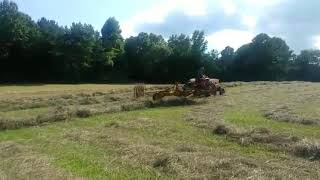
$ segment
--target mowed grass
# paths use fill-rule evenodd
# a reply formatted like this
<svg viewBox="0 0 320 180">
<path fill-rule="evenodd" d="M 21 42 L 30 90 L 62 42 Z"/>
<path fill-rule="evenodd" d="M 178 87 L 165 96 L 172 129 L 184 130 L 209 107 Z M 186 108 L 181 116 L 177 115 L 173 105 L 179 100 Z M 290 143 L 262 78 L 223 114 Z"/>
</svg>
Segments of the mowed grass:
<svg viewBox="0 0 320 180">
<path fill-rule="evenodd" d="M 302 117 L 315 118 L 318 112 L 316 107 L 307 106 L 308 102 L 316 103 L 319 99 L 312 95 L 320 91 L 318 84 L 301 83 L 283 84 L 274 83 L 250 84 L 227 88 L 227 96 L 209 98 L 207 103 L 188 106 L 182 106 L 162 107 L 124 112 L 95 115 L 85 118 L 73 118 L 65 121 L 52 123 L 42 126 L 0 131 L 0 179 L 317 179 L 320 175 L 320 164 L 318 160 L 311 160 L 299 157 L 287 149 L 277 148 L 261 142 L 245 144 L 231 139 L 226 135 L 220 135 L 213 132 L 216 125 L 222 123 L 245 132 L 250 132 L 257 128 L 264 128 L 269 130 L 273 133 L 296 136 L 300 139 L 308 139 L 317 141 L 320 137 L 320 126 L 286 122 L 265 118 L 264 113 L 271 110 L 277 110 L 279 106 L 288 106 L 289 111 Z M 17 116 L 22 117 L 46 112 L 46 108 L 31 109 L 3 112 L 7 116 Z M 307 91 L 303 85 L 308 85 Z"/>
<path fill-rule="evenodd" d="M 135 84 L 71 84 L 73 85 L 67 84 L 24 84 L 20 85 L 0 85 L 0 100 L 3 99 L 21 98 L 30 97 L 34 98 L 37 97 L 50 97 L 64 95 L 74 94 L 81 93 L 104 92 L 115 92 L 128 91 L 132 90 Z M 146 85 L 147 88 L 162 86 L 164 85 Z"/>
<path fill-rule="evenodd" d="M 2 112 L 0 112 L 0 117 L 5 118 L 22 118 L 20 119 L 27 118 L 31 118 L 48 112 L 48 108 L 34 108 L 32 109 L 16 110 L 12 111 Z"/>
<path fill-rule="evenodd" d="M 16 130 L 11 130 L 1 133 L 0 137 L 1 145 L 14 142 L 17 147 L 25 149 L 51 160 L 49 163 L 55 171 L 72 173 L 74 177 L 93 179 L 169 179 L 183 178 L 201 177 L 201 170 L 192 170 L 198 165 L 202 165 L 204 177 L 214 177 L 220 175 L 214 174 L 208 174 L 213 171 L 204 166 L 201 161 L 210 158 L 232 158 L 236 159 L 242 157 L 250 158 L 255 157 L 264 159 L 265 158 L 283 156 L 283 153 L 271 153 L 266 147 L 254 145 L 244 148 L 236 143 L 226 141 L 222 138 L 213 135 L 209 132 L 203 131 L 185 122 L 182 115 L 189 109 L 185 108 L 164 108 L 108 115 L 98 116 L 86 119 L 78 119 L 78 121 L 58 123 L 39 128 L 32 128 Z M 176 158 L 180 156 L 185 159 L 182 160 L 186 167 L 180 167 Z M 16 172 L 15 176 L 19 177 L 21 169 L 10 169 Z M 3 165 L 4 171 L 15 167 Z M 30 173 L 28 171 L 21 174 L 20 178 L 25 177 Z M 15 154 L 13 154 L 11 160 L 15 161 Z M 230 168 L 229 172 L 237 171 L 233 168 Z M 37 178 L 30 174 L 30 178 Z M 161 165 L 156 165 L 158 160 Z M 1 159 L 5 161 L 7 157 Z"/>
<path fill-rule="evenodd" d="M 64 84 L 52 84 L 54 85 L 48 84 L 27 84 L 23 85 L 0 85 L 0 94 L 4 94 L 8 93 L 17 94 L 30 93 L 35 94 L 49 92 L 58 92 L 56 93 L 63 92 L 68 92 L 89 91 L 103 91 L 114 90 L 133 87 L 135 85 L 126 85 L 116 84 L 112 85 L 106 84 L 76 84 L 72 85 Z"/>
<path fill-rule="evenodd" d="M 286 107 L 281 111 L 286 111 L 284 118 L 287 118 L 288 120 L 296 118 L 308 119 L 310 118 L 315 121 L 320 121 L 319 112 L 320 114 L 320 109 L 316 104 L 320 104 L 320 98 L 318 95 L 320 92 L 320 83 L 304 83 L 293 82 L 289 83 L 286 83 L 275 85 L 271 83 L 261 86 L 262 85 L 254 85 L 250 84 L 246 86 L 237 87 L 232 89 L 229 96 L 225 100 L 232 104 L 231 107 L 227 107 L 223 109 L 224 119 L 227 122 L 243 128 L 251 129 L 258 128 L 266 128 L 281 133 L 285 133 L 303 138 L 320 139 L 320 125 L 309 125 L 298 123 L 283 122 L 266 118 L 264 114 L 271 111 L 277 112 L 280 108 Z"/>
<path fill-rule="evenodd" d="M 289 135 L 309 138 L 316 139 L 320 139 L 320 127 L 318 126 L 314 126 L 299 124 L 273 121 L 264 117 L 263 116 L 262 114 L 254 111 L 233 110 L 225 114 L 226 123 L 227 122 L 233 124 L 242 128 L 250 129 L 259 128 L 265 128 L 273 130 L 275 132 L 281 133 L 285 133 Z"/>
</svg>

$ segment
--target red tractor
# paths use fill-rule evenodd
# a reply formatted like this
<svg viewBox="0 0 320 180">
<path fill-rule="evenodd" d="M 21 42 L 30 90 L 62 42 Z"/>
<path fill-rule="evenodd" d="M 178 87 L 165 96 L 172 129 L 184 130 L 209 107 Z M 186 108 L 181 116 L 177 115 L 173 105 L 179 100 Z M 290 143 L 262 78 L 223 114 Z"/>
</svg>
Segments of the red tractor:
<svg viewBox="0 0 320 180">
<path fill-rule="evenodd" d="M 221 87 L 219 79 L 215 79 L 206 77 L 203 78 L 199 79 L 190 79 L 183 87 L 184 91 L 193 91 L 193 94 L 197 96 L 205 95 L 206 96 L 217 95 L 218 91 L 220 95 L 223 95 L 225 92 L 224 88 Z"/>
<path fill-rule="evenodd" d="M 207 97 L 212 95 L 216 96 L 218 92 L 221 96 L 225 93 L 225 89 L 220 85 L 219 79 L 213 79 L 206 77 L 199 79 L 191 79 L 184 85 L 182 87 L 177 84 L 172 88 L 169 88 L 163 91 L 158 92 L 153 95 L 153 100 L 158 100 L 166 96 L 176 96 L 181 97 L 198 96 L 196 97 L 205 96 Z"/>
</svg>

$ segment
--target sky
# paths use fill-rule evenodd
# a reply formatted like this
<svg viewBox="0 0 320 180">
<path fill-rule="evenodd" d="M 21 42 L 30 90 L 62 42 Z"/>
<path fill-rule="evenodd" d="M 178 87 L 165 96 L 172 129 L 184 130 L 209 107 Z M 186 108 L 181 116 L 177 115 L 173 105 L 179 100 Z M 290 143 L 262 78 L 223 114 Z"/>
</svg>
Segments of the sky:
<svg viewBox="0 0 320 180">
<path fill-rule="evenodd" d="M 122 34 L 125 38 L 136 35 L 140 32 L 146 32 L 160 34 L 167 38 L 173 34 L 178 34 L 182 33 L 191 35 L 194 30 L 204 30 L 207 36 L 208 44 L 209 49 L 223 50 L 227 45 L 237 49 L 242 45 L 250 42 L 258 33 L 266 33 L 272 36 L 282 37 L 294 51 L 299 51 L 303 49 L 320 48 L 320 15 L 320 11 L 316 8 L 320 7 L 320 0 L 310 0 L 306 1 L 300 0 L 13 0 L 19 5 L 19 9 L 28 14 L 35 20 L 45 17 L 56 21 L 61 25 L 68 26 L 75 22 L 87 23 L 93 25 L 96 30 L 100 30 L 104 23 L 108 17 L 115 17 L 121 24 Z"/>
</svg>

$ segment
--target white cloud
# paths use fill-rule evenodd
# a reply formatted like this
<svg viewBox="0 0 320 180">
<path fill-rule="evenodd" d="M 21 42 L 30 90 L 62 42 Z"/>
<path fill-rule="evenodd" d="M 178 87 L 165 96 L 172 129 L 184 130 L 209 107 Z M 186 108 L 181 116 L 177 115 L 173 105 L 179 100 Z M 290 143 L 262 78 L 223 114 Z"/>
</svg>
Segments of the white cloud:
<svg viewBox="0 0 320 180">
<path fill-rule="evenodd" d="M 230 29 L 226 29 L 221 31 L 220 31 L 210 35 L 207 37 L 209 50 L 210 49 L 216 49 L 220 51 L 223 50 L 226 46 L 230 46 L 236 49 L 243 45 L 243 44 L 251 42 L 251 41 L 254 37 L 254 35 L 252 32 L 246 31 L 234 30 Z"/>
<path fill-rule="evenodd" d="M 187 15 L 192 16 L 204 16 L 207 12 L 207 0 L 188 0 L 190 1 L 177 0 L 180 1 L 178 6 L 181 6 L 181 10 Z"/>
<path fill-rule="evenodd" d="M 314 43 L 315 48 L 316 48 L 320 49 L 320 35 L 318 36 L 317 36 L 313 39 L 315 39 L 315 45 Z"/>
<path fill-rule="evenodd" d="M 171 13 L 175 11 L 181 11 L 185 14 L 189 16 L 202 16 L 206 14 L 207 12 L 207 0 L 166 0 L 156 4 L 145 11 L 138 13 L 134 16 L 122 24 L 121 25 L 124 37 L 128 37 L 132 35 L 136 35 L 135 29 L 138 25 L 148 23 L 154 23 L 152 24 L 162 23 L 167 16 Z"/>
<path fill-rule="evenodd" d="M 243 24 L 247 26 L 247 27 L 252 29 L 256 27 L 257 23 L 257 18 L 253 17 L 255 16 L 243 15 L 242 18 Z"/>
<path fill-rule="evenodd" d="M 234 15 L 236 13 L 237 9 L 237 7 L 233 0 L 220 0 L 220 4 L 224 10 L 224 12 L 228 15 Z"/>
<path fill-rule="evenodd" d="M 178 11 L 188 16 L 205 16 L 208 12 L 208 0 L 167 0 L 156 4 L 152 7 L 144 11 L 137 14 L 124 23 L 122 24 L 123 36 L 128 37 L 133 35 L 137 35 L 138 32 L 135 32 L 135 28 L 143 24 L 159 24 L 163 23 L 170 13 Z M 242 44 L 250 42 L 253 37 L 253 33 L 237 30 L 225 29 L 225 30 L 217 32 L 206 37 L 209 43 L 209 49 L 214 48 L 220 50 L 224 49 L 228 45 L 238 49 Z M 237 13 L 237 4 L 232 0 L 220 0 L 217 4 L 217 9 L 211 9 L 211 11 L 222 9 L 227 16 L 231 16 Z M 256 25 L 256 17 L 248 15 L 243 15 L 242 18 L 243 24 L 250 28 L 254 28 Z"/>
<path fill-rule="evenodd" d="M 286 1 L 290 1 L 288 0 L 244 0 L 244 3 L 248 5 L 262 6 L 264 7 L 268 6 L 272 6 L 283 2 Z"/>
<path fill-rule="evenodd" d="M 294 50 L 298 50 L 305 48 L 315 47 L 320 48 L 320 36 L 313 37 L 318 34 L 317 30 L 319 25 L 318 19 L 314 18 L 315 11 L 309 10 L 319 6 L 319 0 L 311 0 L 307 3 L 297 0 L 203 0 L 164 0 L 156 2 L 145 11 L 140 12 L 135 15 L 122 24 L 123 36 L 128 37 L 132 35 L 137 35 L 138 31 L 153 32 L 167 37 L 172 34 L 177 33 L 182 33 L 189 34 L 195 29 L 205 30 L 208 34 L 207 39 L 209 42 L 209 49 L 215 48 L 221 50 L 228 45 L 237 48 L 246 43 L 250 42 L 255 34 L 262 32 L 285 39 Z M 294 11 L 298 6 L 302 11 Z"/>
<path fill-rule="evenodd" d="M 165 3 L 157 4 L 158 5 L 152 7 L 145 11 L 138 13 L 127 21 L 122 24 L 121 26 L 123 31 L 123 35 L 124 37 L 128 37 L 136 34 L 135 29 L 136 26 L 143 23 L 159 23 L 163 22 L 165 18 L 169 13 L 175 9 L 175 7 L 174 3 L 170 3 L 166 2 Z"/>
</svg>

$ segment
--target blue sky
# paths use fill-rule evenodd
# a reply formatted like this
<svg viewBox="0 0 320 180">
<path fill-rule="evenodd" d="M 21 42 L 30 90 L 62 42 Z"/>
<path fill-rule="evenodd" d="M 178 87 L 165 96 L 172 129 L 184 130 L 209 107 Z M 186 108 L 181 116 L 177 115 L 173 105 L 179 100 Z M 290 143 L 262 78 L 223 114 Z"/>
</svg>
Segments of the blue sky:
<svg viewBox="0 0 320 180">
<path fill-rule="evenodd" d="M 35 20 L 44 17 L 58 21 L 62 25 L 69 25 L 73 22 L 84 22 L 92 24 L 96 29 L 100 29 L 103 24 L 108 17 L 114 16 L 120 21 L 124 21 L 138 12 L 147 8 L 153 4 L 152 0 L 111 0 L 13 0 L 19 5 L 19 9 L 24 12 L 32 16 Z"/>
<path fill-rule="evenodd" d="M 246 43 L 249 43 L 255 35 L 262 32 L 267 33 L 272 36 L 278 36 L 286 40 L 289 45 L 295 50 L 298 51 L 304 48 L 320 48 L 320 17 L 320 11 L 314 8 L 320 7 L 320 0 L 308 0 L 307 2 L 300 0 L 12 0 L 19 4 L 20 10 L 28 14 L 35 20 L 45 17 L 49 19 L 55 20 L 61 25 L 71 25 L 72 22 L 77 22 L 88 23 L 94 26 L 96 30 L 100 30 L 105 21 L 109 17 L 114 16 L 120 23 L 124 37 L 135 35 L 139 32 L 151 32 L 163 35 L 166 39 L 170 34 L 177 34 L 181 33 L 190 34 L 197 29 L 206 31 L 209 48 L 213 48 L 221 50 L 228 45 L 237 48 Z"/>
</svg>

